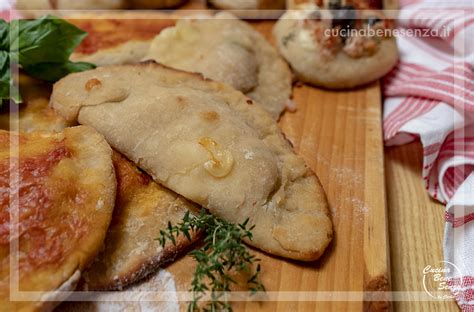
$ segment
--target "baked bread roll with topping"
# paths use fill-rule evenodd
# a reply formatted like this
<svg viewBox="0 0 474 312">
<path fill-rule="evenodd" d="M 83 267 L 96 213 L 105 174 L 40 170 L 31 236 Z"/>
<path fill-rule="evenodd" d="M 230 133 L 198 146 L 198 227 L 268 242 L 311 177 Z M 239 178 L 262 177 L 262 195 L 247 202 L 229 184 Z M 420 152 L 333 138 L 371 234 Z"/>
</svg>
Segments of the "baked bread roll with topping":
<svg viewBox="0 0 474 312">
<path fill-rule="evenodd" d="M 274 26 L 274 35 L 280 53 L 290 64 L 298 79 L 313 85 L 333 89 L 351 88 L 369 83 L 382 77 L 394 67 L 398 60 L 398 52 L 395 39 L 390 32 L 391 25 L 379 11 L 365 10 L 355 10 L 353 6 L 335 7 L 331 10 L 322 10 L 311 4 L 306 4 L 294 10 L 287 11 Z"/>
<path fill-rule="evenodd" d="M 203 74 L 207 78 L 223 82 L 246 94 L 264 107 L 276 120 L 284 109 L 291 95 L 291 87 L 292 79 L 289 67 L 265 38 L 248 24 L 227 13 L 219 13 L 212 17 L 208 17 L 200 19 L 186 18 L 180 19 L 174 27 L 165 28 L 152 42 L 147 54 L 142 60 L 153 60 L 157 62 L 174 68 Z"/>
<path fill-rule="evenodd" d="M 81 275 L 94 259 L 103 245 L 112 215 L 116 190 L 116 181 L 111 157 L 112 151 L 103 136 L 90 127 L 82 126 L 66 129 L 62 132 L 54 134 L 36 133 L 28 134 L 11 132 L 0 130 L 0 188 L 7 191 L 0 193 L 0 311 L 48 311 L 67 296 L 64 292 L 74 290 Z M 22 301 L 9 301 L 10 292 L 16 284 L 10 280 L 10 269 L 19 271 L 19 291 L 26 292 L 21 296 Z M 10 267 L 10 256 L 18 259 L 18 266 Z M 18 253 L 10 254 L 10 246 L 18 245 Z M 17 214 L 17 222 L 9 217 Z M 18 167 L 11 165 L 12 160 Z M 16 154 L 15 148 L 19 153 L 19 158 Z"/>
<path fill-rule="evenodd" d="M 158 182 L 190 200 L 206 208 L 216 216 L 239 224 L 249 218 L 249 224 L 257 225 L 253 231 L 253 240 L 248 243 L 262 250 L 278 256 L 307 261 L 317 260 L 332 239 L 332 226 L 325 194 L 317 177 L 306 165 L 303 159 L 296 155 L 271 116 L 252 100 L 240 92 L 225 84 L 208 80 L 199 75 L 168 68 L 152 62 L 142 64 L 101 67 L 93 70 L 68 75 L 54 85 L 50 106 L 67 120 L 91 126 L 104 135 L 110 144 L 148 173 Z"/>
</svg>

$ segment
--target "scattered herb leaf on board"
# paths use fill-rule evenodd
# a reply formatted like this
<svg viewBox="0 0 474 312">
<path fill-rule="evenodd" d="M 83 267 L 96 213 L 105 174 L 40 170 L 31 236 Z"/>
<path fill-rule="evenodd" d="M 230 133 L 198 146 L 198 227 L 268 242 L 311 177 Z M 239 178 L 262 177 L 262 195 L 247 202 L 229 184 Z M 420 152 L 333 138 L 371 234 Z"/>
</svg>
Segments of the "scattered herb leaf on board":
<svg viewBox="0 0 474 312">
<path fill-rule="evenodd" d="M 65 20 L 49 15 L 36 20 L 12 20 L 10 23 L 0 20 L 0 100 L 12 99 L 19 104 L 22 100 L 14 86 L 11 73 L 11 66 L 21 67 L 26 73 L 35 78 L 51 82 L 56 81 L 70 73 L 82 71 L 95 68 L 93 64 L 81 62 L 77 63 L 69 61 L 70 56 L 74 50 L 88 34 Z"/>
<path fill-rule="evenodd" d="M 231 273 L 247 273 L 250 277 L 247 281 L 247 286 L 252 293 L 259 291 L 265 291 L 264 285 L 259 281 L 260 265 L 256 263 L 261 260 L 252 255 L 242 240 L 246 238 L 251 240 L 254 226 L 248 227 L 248 220 L 238 225 L 233 224 L 213 216 L 202 210 L 200 214 L 196 216 L 187 212 L 181 221 L 175 225 L 168 223 L 168 230 L 161 230 L 158 239 L 163 248 L 168 240 L 175 244 L 178 236 L 183 235 L 190 240 L 190 231 L 202 231 L 204 235 L 203 246 L 188 253 L 197 263 L 192 282 L 193 301 L 188 306 L 189 311 L 199 310 L 199 300 L 203 298 L 206 292 L 210 291 L 210 299 L 203 311 L 232 311 L 231 305 L 225 298 L 224 294 L 230 291 L 230 286 L 237 283 L 232 277 Z"/>
</svg>

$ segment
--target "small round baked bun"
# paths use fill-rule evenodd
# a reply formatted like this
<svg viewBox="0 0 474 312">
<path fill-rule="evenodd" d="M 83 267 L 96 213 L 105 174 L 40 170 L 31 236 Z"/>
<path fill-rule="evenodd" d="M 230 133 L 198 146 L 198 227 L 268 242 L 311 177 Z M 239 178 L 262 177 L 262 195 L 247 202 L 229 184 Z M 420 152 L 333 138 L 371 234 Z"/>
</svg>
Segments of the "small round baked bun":
<svg viewBox="0 0 474 312">
<path fill-rule="evenodd" d="M 350 88 L 366 84 L 376 80 L 388 73 L 396 65 L 398 58 L 398 52 L 395 39 L 390 32 L 390 24 L 380 12 L 371 10 L 356 10 L 350 5 L 330 10 L 320 10 L 314 5 L 307 4 L 299 8 L 286 12 L 275 25 L 273 32 L 280 53 L 291 65 L 298 79 L 313 85 L 333 89 Z"/>
<path fill-rule="evenodd" d="M 160 9 L 173 8 L 183 4 L 184 3 L 188 1 L 186 0 L 130 0 L 126 1 L 128 2 L 131 8 L 138 9 Z"/>
</svg>

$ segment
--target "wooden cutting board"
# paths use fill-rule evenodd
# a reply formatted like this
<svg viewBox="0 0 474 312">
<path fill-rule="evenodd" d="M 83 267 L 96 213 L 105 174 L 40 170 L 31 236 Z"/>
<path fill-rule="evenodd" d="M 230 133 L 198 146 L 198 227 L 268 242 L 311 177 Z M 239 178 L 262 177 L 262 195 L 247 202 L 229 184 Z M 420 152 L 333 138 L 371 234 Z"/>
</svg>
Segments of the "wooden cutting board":
<svg viewBox="0 0 474 312">
<path fill-rule="evenodd" d="M 281 291 L 280 297 L 283 301 L 254 303 L 256 302 L 233 303 L 234 311 L 316 311 L 358 311 L 365 310 L 376 311 L 390 309 L 390 301 L 364 301 L 364 295 L 369 295 L 374 291 L 390 291 L 389 249 L 383 154 L 381 96 L 379 82 L 368 86 L 354 90 L 341 92 L 326 91 L 303 85 L 294 87 L 294 99 L 297 109 L 294 113 L 286 112 L 280 122 L 280 126 L 299 154 L 303 156 L 309 166 L 317 173 L 328 196 L 335 230 L 335 236 L 331 245 L 322 258 L 313 263 L 300 263 L 277 258 L 255 251 L 262 260 L 262 280 L 272 298 L 279 295 L 274 291 Z M 190 286 L 194 267 L 193 260 L 186 256 L 166 268 L 174 277 L 178 291 L 187 291 Z M 272 42 L 271 32 L 273 21 L 251 23 Z M 300 292 L 306 301 L 296 301 L 299 294 L 287 292 Z M 338 301 L 315 301 L 318 298 L 331 298 Z M 181 307 L 187 308 L 184 302 Z"/>
</svg>

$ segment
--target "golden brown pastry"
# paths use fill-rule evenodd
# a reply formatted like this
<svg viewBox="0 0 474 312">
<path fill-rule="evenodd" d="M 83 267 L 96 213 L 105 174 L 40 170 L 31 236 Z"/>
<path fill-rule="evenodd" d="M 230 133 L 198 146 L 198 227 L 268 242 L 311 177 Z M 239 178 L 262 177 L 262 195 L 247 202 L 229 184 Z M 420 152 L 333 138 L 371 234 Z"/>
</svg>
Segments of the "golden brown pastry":
<svg viewBox="0 0 474 312">
<path fill-rule="evenodd" d="M 21 134 L 0 130 L 0 186 L 5 192 L 0 192 L 0 311 L 43 311 L 52 308 L 55 304 L 52 300 L 59 301 L 65 298 L 64 294 L 56 293 L 74 289 L 83 271 L 93 260 L 102 246 L 112 215 L 115 200 L 116 182 L 111 158 L 112 150 L 103 137 L 93 129 L 85 126 L 66 129 L 62 132 L 54 134 Z M 10 277 L 10 270 L 19 270 L 19 291 L 30 292 L 23 295 L 23 301 L 9 301 L 10 289 L 16 289 Z M 10 253 L 10 244 L 18 244 L 18 253 Z M 10 257 L 18 259 L 18 267 L 10 267 Z M 15 162 L 19 167 L 12 166 Z"/>
</svg>

